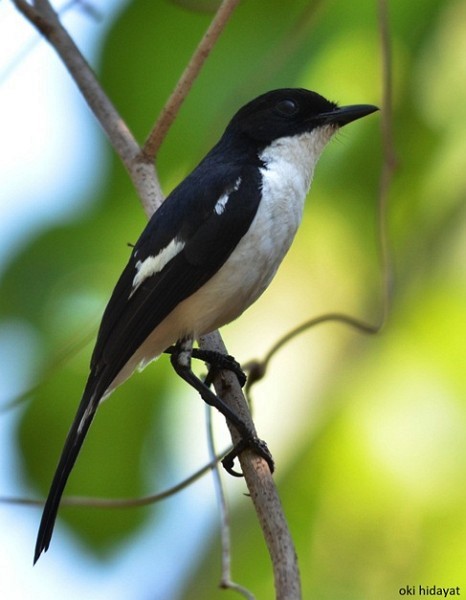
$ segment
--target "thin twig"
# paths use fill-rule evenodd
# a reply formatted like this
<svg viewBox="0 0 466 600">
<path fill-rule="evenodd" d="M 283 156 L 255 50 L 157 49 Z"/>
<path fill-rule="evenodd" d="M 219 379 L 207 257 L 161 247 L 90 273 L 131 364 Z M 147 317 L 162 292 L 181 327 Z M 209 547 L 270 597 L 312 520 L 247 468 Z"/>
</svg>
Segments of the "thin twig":
<svg viewBox="0 0 466 600">
<path fill-rule="evenodd" d="M 392 63 L 390 37 L 388 4 L 386 0 L 378 0 L 378 18 L 381 48 L 382 76 L 382 108 L 381 117 L 383 162 L 379 186 L 379 196 L 377 220 L 378 229 L 379 258 L 381 263 L 382 283 L 382 312 L 381 329 L 385 324 L 390 313 L 393 289 L 393 273 L 387 227 L 387 219 L 389 195 L 392 179 L 397 166 L 397 161 L 394 147 L 393 134 L 392 93 Z"/>
<path fill-rule="evenodd" d="M 148 161 L 154 160 L 162 142 L 175 119 L 183 102 L 187 96 L 193 84 L 220 35 L 224 29 L 230 17 L 240 0 L 223 0 L 215 16 L 180 78 L 143 146 L 143 153 Z"/>
<path fill-rule="evenodd" d="M 36 36 L 27 43 L 23 44 L 22 48 L 18 52 L 7 64 L 0 74 L 0 85 L 2 85 L 16 70 L 19 64 L 21 64 L 31 52 L 42 40 L 42 36 Z M 70 1 L 60 7 L 58 14 L 61 16 L 68 12 L 69 10 L 79 8 L 81 12 L 93 19 L 97 20 L 101 18 L 101 15 L 90 5 L 83 3 L 83 0 L 68 0 Z"/>
<path fill-rule="evenodd" d="M 61 506 L 69 506 L 86 507 L 102 509 L 121 509 L 141 507 L 154 504 L 174 495 L 189 486 L 211 470 L 216 469 L 218 463 L 221 459 L 229 450 L 227 449 L 224 453 L 218 456 L 214 455 L 210 461 L 205 465 L 177 484 L 161 492 L 138 498 L 113 499 L 109 498 L 72 496 L 66 496 L 61 499 Z M 9 504 L 35 506 L 44 506 L 45 500 L 39 500 L 16 497 L 0 497 L 0 503 L 5 504 Z"/>
<path fill-rule="evenodd" d="M 244 370 L 248 372 L 248 377 L 246 389 L 249 391 L 252 385 L 264 377 L 266 373 L 269 363 L 275 354 L 294 338 L 314 327 L 320 324 L 331 321 L 345 324 L 357 329 L 366 334 L 378 334 L 382 325 L 373 325 L 342 313 L 329 313 L 309 320 L 301 324 L 290 331 L 280 338 L 270 349 L 262 360 L 252 360 L 242 365 Z"/>
<path fill-rule="evenodd" d="M 224 589 L 229 589 L 238 593 L 249 600 L 254 600 L 253 594 L 247 589 L 233 581 L 231 575 L 231 541 L 229 512 L 222 483 L 218 462 L 217 461 L 212 469 L 212 477 L 216 494 L 220 518 L 221 558 L 221 578 L 220 587 Z M 212 408 L 206 404 L 205 409 L 208 450 L 211 462 L 212 464 L 216 456 L 212 419 Z"/>
<path fill-rule="evenodd" d="M 5 413 L 20 406 L 23 402 L 29 398 L 43 386 L 45 382 L 49 380 L 56 371 L 64 367 L 76 355 L 95 339 L 96 327 L 92 327 L 88 332 L 78 336 L 74 339 L 58 349 L 55 354 L 42 369 L 41 374 L 41 378 L 25 390 L 5 403 L 0 405 L 0 414 Z"/>
</svg>

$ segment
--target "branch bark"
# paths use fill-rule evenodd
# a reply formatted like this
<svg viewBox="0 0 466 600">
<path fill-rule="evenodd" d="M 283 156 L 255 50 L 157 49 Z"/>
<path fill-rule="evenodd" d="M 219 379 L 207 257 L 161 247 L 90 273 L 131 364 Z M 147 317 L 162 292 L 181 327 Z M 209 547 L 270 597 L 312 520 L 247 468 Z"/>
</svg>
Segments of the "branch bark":
<svg viewBox="0 0 466 600">
<path fill-rule="evenodd" d="M 249 450 L 244 450 L 239 457 L 241 466 L 263 533 L 273 566 L 276 596 L 280 600 L 297 600 L 301 598 L 300 577 L 296 552 L 294 546 L 276 486 L 266 461 Z M 214 378 L 214 386 L 218 395 L 224 399 L 228 398 L 228 405 L 255 431 L 249 408 L 235 374 L 227 370 Z M 218 332 L 214 332 L 200 339 L 207 347 L 223 354 L 227 354 L 227 350 Z M 234 428 L 230 427 L 233 445 L 240 441 L 239 435 Z"/>
<path fill-rule="evenodd" d="M 111 144 L 123 162 L 137 191 L 147 215 L 151 215 L 162 202 L 163 197 L 153 160 L 160 145 L 181 104 L 239 0 L 224 0 L 152 132 L 142 150 L 133 135 L 101 87 L 94 73 L 63 26 L 48 0 L 32 0 L 32 4 L 24 0 L 12 0 L 16 7 L 51 44 L 67 68 L 91 109 L 102 126 Z M 301 599 L 300 582 L 296 553 L 274 482 L 266 462 L 250 451 L 244 451 L 239 458 L 247 486 L 259 519 L 273 564 L 276 594 L 277 599 L 296 600 Z M 220 374 L 214 383 L 217 392 L 228 405 L 255 430 L 246 399 L 234 375 L 226 371 Z M 200 341 L 202 348 L 227 353 L 219 332 L 213 332 Z M 236 430 L 231 429 L 233 444 L 238 441 Z"/>
</svg>

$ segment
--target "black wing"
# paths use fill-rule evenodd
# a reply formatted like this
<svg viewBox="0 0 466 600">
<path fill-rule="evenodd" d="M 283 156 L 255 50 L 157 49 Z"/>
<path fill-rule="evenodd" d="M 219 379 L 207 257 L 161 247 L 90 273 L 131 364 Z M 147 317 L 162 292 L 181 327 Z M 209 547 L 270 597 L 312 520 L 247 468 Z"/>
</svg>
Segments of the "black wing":
<svg viewBox="0 0 466 600">
<path fill-rule="evenodd" d="M 195 171 L 166 200 L 152 218 L 136 244 L 128 263 L 120 278 L 104 313 L 91 363 L 91 369 L 98 371 L 113 364 L 114 377 L 148 336 L 177 305 L 197 291 L 219 270 L 248 229 L 256 213 L 260 197 L 260 175 L 256 169 L 229 169 L 228 174 L 217 173 L 217 181 L 207 185 Z M 175 238 L 185 243 L 183 249 L 158 272 L 148 277 L 134 290 L 133 284 L 139 262 L 158 255 Z M 220 197 L 229 198 L 222 211 L 216 211 L 215 207 Z"/>
<path fill-rule="evenodd" d="M 43 513 L 35 549 L 35 562 L 49 546 L 62 493 L 101 398 L 121 369 L 160 322 L 182 301 L 194 293 L 218 271 L 247 231 L 256 213 L 260 198 L 260 175 L 257 168 L 250 167 L 222 169 L 215 165 L 215 181 L 210 176 L 205 161 L 174 190 L 154 215 L 141 235 L 115 288 L 103 316 L 91 362 L 91 372 L 75 418 L 68 434 Z M 135 288 L 134 279 L 138 271 L 137 264 L 152 256 L 156 256 L 175 238 L 184 241 L 184 248 L 158 272 L 148 277 Z M 217 204 L 221 197 L 229 199 L 220 209 Z"/>
</svg>

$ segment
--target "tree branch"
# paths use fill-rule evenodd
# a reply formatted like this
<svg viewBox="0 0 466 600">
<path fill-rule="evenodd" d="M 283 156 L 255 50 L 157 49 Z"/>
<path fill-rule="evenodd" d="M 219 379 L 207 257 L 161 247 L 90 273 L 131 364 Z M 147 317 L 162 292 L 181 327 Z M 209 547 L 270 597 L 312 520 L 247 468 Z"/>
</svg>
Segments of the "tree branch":
<svg viewBox="0 0 466 600">
<path fill-rule="evenodd" d="M 239 457 L 243 474 L 260 523 L 273 565 L 275 583 L 276 599 L 297 600 L 301 598 L 300 578 L 296 553 L 293 542 L 275 484 L 267 463 L 264 459 L 249 450 L 245 450 Z M 228 398 L 228 404 L 245 423 L 255 433 L 255 426 L 252 420 L 249 408 L 235 374 L 226 370 L 215 377 L 213 382 L 217 394 L 224 399 Z M 200 341 L 214 351 L 226 354 L 227 350 L 218 332 L 214 332 L 202 337 Z M 229 426 L 234 445 L 240 441 L 239 435 L 234 428 Z"/>
<path fill-rule="evenodd" d="M 215 16 L 189 62 L 157 120 L 143 147 L 143 153 L 148 161 L 153 161 L 169 129 L 176 117 L 195 80 L 199 74 L 205 62 L 223 30 L 227 22 L 240 0 L 223 0 Z"/>
<path fill-rule="evenodd" d="M 131 132 L 108 97 L 103 90 L 93 71 L 66 30 L 61 24 L 59 18 L 48 0 L 35 0 L 34 7 L 24 0 L 12 0 L 18 9 L 36 28 L 48 41 L 60 57 L 92 111 L 101 125 L 113 147 L 125 166 L 136 188 L 146 214 L 150 216 L 163 200 L 163 196 L 153 163 L 145 160 L 141 154 L 139 146 Z"/>
</svg>

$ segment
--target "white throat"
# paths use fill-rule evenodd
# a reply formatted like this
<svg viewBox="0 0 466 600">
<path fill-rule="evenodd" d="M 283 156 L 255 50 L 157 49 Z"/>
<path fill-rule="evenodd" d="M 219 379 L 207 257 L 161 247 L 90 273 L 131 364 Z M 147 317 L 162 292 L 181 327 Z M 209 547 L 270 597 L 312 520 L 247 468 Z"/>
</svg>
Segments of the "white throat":
<svg viewBox="0 0 466 600">
<path fill-rule="evenodd" d="M 305 196 L 309 189 L 317 162 L 325 146 L 335 132 L 335 128 L 331 126 L 324 126 L 299 135 L 279 138 L 272 143 L 260 153 L 259 157 L 265 164 L 265 170 L 270 173 L 274 171 L 286 186 L 291 186 Z"/>
<path fill-rule="evenodd" d="M 331 126 L 324 126 L 304 134 L 280 138 L 273 142 L 259 154 L 259 158 L 263 161 L 265 166 L 260 169 L 262 177 L 262 209 L 268 213 L 268 217 L 283 233 L 284 237 L 288 237 L 290 244 L 301 221 L 304 204 L 312 179 L 315 167 L 325 145 L 335 132 L 335 128 Z"/>
</svg>

